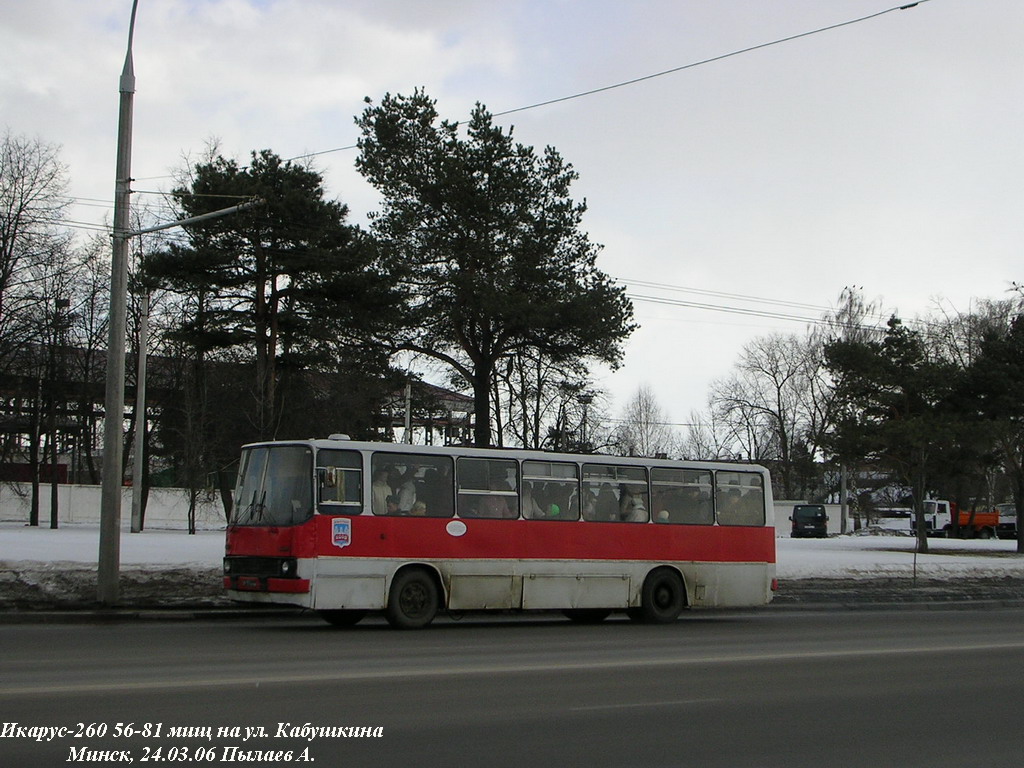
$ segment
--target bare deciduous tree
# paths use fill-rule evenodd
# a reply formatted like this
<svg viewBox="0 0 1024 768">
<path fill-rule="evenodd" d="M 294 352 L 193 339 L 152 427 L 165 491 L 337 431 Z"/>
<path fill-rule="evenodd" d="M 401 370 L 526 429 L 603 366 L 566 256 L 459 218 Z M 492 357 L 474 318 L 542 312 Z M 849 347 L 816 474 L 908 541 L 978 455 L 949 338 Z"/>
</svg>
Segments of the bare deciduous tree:
<svg viewBox="0 0 1024 768">
<path fill-rule="evenodd" d="M 71 241 L 70 235 L 61 225 L 68 202 L 66 196 L 66 171 L 59 159 L 59 148 L 39 140 L 16 136 L 7 131 L 0 139 L 0 372 L 35 383 L 27 430 L 20 433 L 28 452 L 33 478 L 30 524 L 39 524 L 40 441 L 45 438 L 52 463 L 56 464 L 56 350 L 58 343 L 58 327 L 66 318 L 66 274 L 64 265 Z M 52 525 L 57 525 L 55 508 L 51 511 Z M 44 425 L 44 411 L 49 415 Z"/>
<path fill-rule="evenodd" d="M 623 413 L 622 421 L 616 433 L 616 444 L 618 451 L 623 455 L 649 457 L 678 453 L 678 438 L 669 424 L 667 415 L 658 403 L 656 397 L 649 386 L 645 385 L 639 388 L 633 398 L 627 405 Z"/>
<path fill-rule="evenodd" d="M 26 306 L 41 301 L 38 268 L 59 262 L 70 242 L 70 235 L 61 225 L 69 200 L 63 196 L 66 190 L 66 171 L 59 159 L 59 148 L 36 139 L 14 136 L 7 132 L 0 140 L 0 357 L 12 353 L 31 338 L 34 324 L 24 321 L 29 313 L 22 311 Z"/>
<path fill-rule="evenodd" d="M 733 446 L 727 436 L 729 432 L 726 426 L 719 421 L 718 415 L 712 406 L 700 411 L 692 410 L 682 446 L 682 458 L 694 460 L 728 460 L 734 458 Z"/>
<path fill-rule="evenodd" d="M 595 387 L 586 375 L 585 366 L 577 360 L 557 360 L 537 349 L 523 349 L 511 356 L 496 374 L 492 394 L 495 430 L 498 446 L 515 445 L 523 448 L 588 451 L 587 429 L 582 422 L 588 411 L 581 398 L 587 399 L 587 406 L 592 402 Z"/>
<path fill-rule="evenodd" d="M 756 339 L 746 345 L 732 375 L 716 384 L 712 396 L 713 407 L 721 420 L 731 426 L 736 441 L 747 458 L 761 461 L 776 460 L 779 466 L 781 491 L 785 498 L 792 498 L 796 488 L 795 469 L 796 443 L 806 440 L 808 393 L 816 365 L 810 358 L 808 342 L 794 335 L 774 334 Z"/>
</svg>

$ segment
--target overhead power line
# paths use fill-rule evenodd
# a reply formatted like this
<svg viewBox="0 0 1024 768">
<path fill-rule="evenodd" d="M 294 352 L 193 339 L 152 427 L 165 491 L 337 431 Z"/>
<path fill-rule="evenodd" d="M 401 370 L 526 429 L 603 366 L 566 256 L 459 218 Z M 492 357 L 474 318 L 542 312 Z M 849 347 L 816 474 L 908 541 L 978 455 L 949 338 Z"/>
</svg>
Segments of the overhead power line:
<svg viewBox="0 0 1024 768">
<path fill-rule="evenodd" d="M 747 47 L 628 80 L 515 108 L 493 113 L 493 117 L 505 116 L 586 97 L 613 90 L 626 87 L 745 54 L 868 21 L 895 12 L 913 8 L 931 0 L 919 0 L 916 2 L 895 6 L 867 15 Z M 357 148 L 356 143 L 340 147 L 306 153 L 287 159 L 298 160 Z"/>
<path fill-rule="evenodd" d="M 842 322 L 824 315 L 814 316 L 804 315 L 724 304 L 715 304 L 626 292 L 626 296 L 634 301 L 644 302 L 673 307 L 718 312 L 737 315 L 795 322 L 822 327 L 847 326 Z M 854 327 L 870 331 L 878 331 L 883 328 L 879 325 L 856 324 Z"/>
<path fill-rule="evenodd" d="M 626 296 L 632 300 L 676 307 L 681 307 L 713 311 L 749 316 L 800 322 L 818 325 L 829 324 L 823 318 L 819 317 L 780 312 L 722 304 L 715 304 L 639 294 L 627 292 Z"/>
<path fill-rule="evenodd" d="M 690 294 L 718 299 L 728 302 L 743 302 L 788 308 L 815 312 L 817 316 L 809 317 L 805 314 L 791 313 L 751 307 L 736 306 L 732 303 L 721 303 L 711 304 L 662 296 L 648 296 L 631 293 L 626 294 L 629 298 L 650 303 L 751 315 L 820 326 L 827 326 L 842 322 L 834 316 L 837 307 L 747 294 L 731 293 L 703 288 L 694 288 L 620 278 L 611 278 L 617 283 L 629 288 L 646 288 L 664 292 Z M 873 321 L 880 325 L 872 326 L 860 324 L 859 328 L 874 330 L 888 323 L 891 312 L 864 312 L 865 321 Z"/>
<path fill-rule="evenodd" d="M 896 11 L 906 10 L 931 0 L 920 0 L 918 2 L 892 7 L 872 14 L 781 38 L 679 66 L 659 72 L 569 95 L 495 113 L 494 117 L 503 116 L 584 97 L 625 87 L 744 54 L 833 30 L 871 20 Z"/>
<path fill-rule="evenodd" d="M 714 290 L 672 285 L 662 283 L 624 278 L 612 278 L 625 285 L 636 286 L 674 292 L 689 293 L 705 296 L 773 305 L 811 310 L 817 312 L 828 312 L 834 309 L 829 306 L 796 302 L 787 300 L 718 291 Z"/>
<path fill-rule="evenodd" d="M 863 316 L 866 321 L 877 320 L 877 324 L 859 323 L 848 323 L 834 316 L 828 315 L 836 310 L 830 307 L 820 307 L 822 315 L 812 316 L 724 304 L 715 304 L 658 296 L 654 296 L 632 293 L 627 291 L 626 296 L 632 300 L 673 307 L 710 311 L 794 322 L 823 327 L 849 327 L 874 332 L 882 331 L 893 315 L 882 313 L 868 313 Z M 805 305 L 777 300 L 695 289 L 658 285 L 661 289 L 687 291 L 762 303 L 817 309 L 814 305 Z M 942 322 L 921 318 L 900 318 L 904 325 L 924 331 L 942 326 Z"/>
<path fill-rule="evenodd" d="M 88 231 L 109 232 L 110 228 L 104 225 L 100 224 L 79 221 L 71 220 L 63 220 L 61 224 L 72 229 L 76 229 Z"/>
<path fill-rule="evenodd" d="M 505 116 L 585 97 L 641 83 L 646 81 L 691 69 L 759 50 L 864 22 L 898 11 L 910 9 L 932 0 L 921 0 L 917 2 L 891 7 L 878 12 L 751 46 L 647 75 L 581 92 L 494 113 L 494 117 Z M 355 143 L 329 149 L 307 152 L 285 159 L 286 162 L 305 159 L 345 151 L 355 150 L 359 146 Z M 152 176 L 135 179 L 138 181 L 170 178 L 167 176 Z"/>
<path fill-rule="evenodd" d="M 833 315 L 838 309 L 830 305 L 814 304 L 769 297 L 666 284 L 648 281 L 613 277 L 614 281 L 626 287 L 655 289 L 663 292 L 693 294 L 698 296 L 721 299 L 727 302 L 744 302 L 772 307 L 790 308 L 798 311 L 805 310 L 816 313 L 818 317 L 809 319 L 806 315 L 740 307 L 734 307 L 730 304 L 710 304 L 658 296 L 650 297 L 627 293 L 629 297 L 642 301 L 696 308 L 711 308 L 717 311 L 730 311 L 734 310 L 738 313 L 801 322 L 813 322 L 819 325 L 828 325 L 836 321 L 823 319 L 829 315 Z M 884 325 L 891 315 L 883 312 L 868 312 L 863 316 L 867 320 L 872 320 Z M 872 326 L 860 326 L 868 329 Z"/>
<path fill-rule="evenodd" d="M 774 46 L 864 22 L 895 12 L 912 8 L 932 0 L 919 0 L 915 2 L 891 7 L 874 13 L 758 44 L 635 78 L 569 95 L 564 96 L 494 113 L 494 117 L 505 116 L 585 97 L 638 84 L 646 81 L 691 69 Z M 340 147 L 304 153 L 285 159 L 286 163 L 358 148 L 358 144 L 349 144 Z M 135 181 L 156 180 L 172 177 L 166 175 L 135 178 Z M 79 204 L 84 205 L 86 200 L 90 202 L 101 203 L 106 201 L 85 198 L 81 198 Z M 146 192 L 145 194 L 167 194 Z"/>
</svg>

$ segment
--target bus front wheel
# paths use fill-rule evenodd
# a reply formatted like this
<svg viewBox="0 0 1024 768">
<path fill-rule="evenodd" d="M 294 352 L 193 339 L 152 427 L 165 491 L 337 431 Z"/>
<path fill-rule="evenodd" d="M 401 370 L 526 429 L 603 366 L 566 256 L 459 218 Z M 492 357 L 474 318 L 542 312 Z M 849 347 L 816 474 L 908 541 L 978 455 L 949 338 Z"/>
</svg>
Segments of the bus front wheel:
<svg viewBox="0 0 1024 768">
<path fill-rule="evenodd" d="M 660 568 L 651 572 L 644 581 L 641 596 L 641 604 L 639 610 L 635 612 L 639 618 L 648 623 L 668 623 L 676 620 L 686 605 L 685 587 L 681 578 L 677 572 L 669 568 Z"/>
<path fill-rule="evenodd" d="M 440 600 L 436 582 L 429 573 L 421 569 L 413 569 L 400 572 L 392 582 L 386 612 L 386 619 L 393 627 L 403 629 L 413 629 L 425 627 L 432 622 L 438 610 Z"/>
</svg>

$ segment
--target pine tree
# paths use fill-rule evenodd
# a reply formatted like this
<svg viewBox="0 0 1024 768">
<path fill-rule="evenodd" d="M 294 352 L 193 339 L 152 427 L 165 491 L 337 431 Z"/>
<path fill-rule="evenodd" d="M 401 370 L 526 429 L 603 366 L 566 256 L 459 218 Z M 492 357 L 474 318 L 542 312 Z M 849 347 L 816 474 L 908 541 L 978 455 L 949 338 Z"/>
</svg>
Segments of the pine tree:
<svg viewBox="0 0 1024 768">
<path fill-rule="evenodd" d="M 478 104 L 465 126 L 439 119 L 434 101 L 418 90 L 411 97 L 387 95 L 379 106 L 369 106 L 357 122 L 362 131 L 357 169 L 384 195 L 383 209 L 372 220 L 372 230 L 390 258 L 401 291 L 402 329 L 394 348 L 414 351 L 447 364 L 472 387 L 475 404 L 475 444 L 491 445 L 490 396 L 499 362 L 524 349 L 534 349 L 554 361 L 595 359 L 616 366 L 622 357 L 621 344 L 633 330 L 631 302 L 595 264 L 599 249 L 580 228 L 586 205 L 569 197 L 577 172 L 550 146 L 540 155 L 494 124 L 491 113 Z"/>
</svg>

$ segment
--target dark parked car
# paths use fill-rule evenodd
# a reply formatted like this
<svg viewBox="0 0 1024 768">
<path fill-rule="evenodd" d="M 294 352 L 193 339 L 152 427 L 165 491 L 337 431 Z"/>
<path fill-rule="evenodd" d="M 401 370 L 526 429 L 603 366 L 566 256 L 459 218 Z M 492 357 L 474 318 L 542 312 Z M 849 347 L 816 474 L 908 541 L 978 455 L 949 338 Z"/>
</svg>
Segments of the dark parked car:
<svg viewBox="0 0 1024 768">
<path fill-rule="evenodd" d="M 814 537 L 822 538 L 827 537 L 827 525 L 828 517 L 823 505 L 795 505 L 790 519 L 792 523 L 791 538 Z"/>
</svg>

